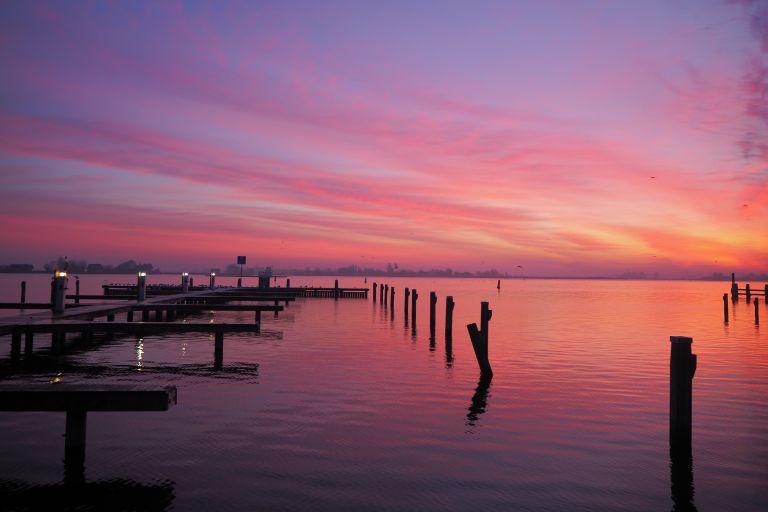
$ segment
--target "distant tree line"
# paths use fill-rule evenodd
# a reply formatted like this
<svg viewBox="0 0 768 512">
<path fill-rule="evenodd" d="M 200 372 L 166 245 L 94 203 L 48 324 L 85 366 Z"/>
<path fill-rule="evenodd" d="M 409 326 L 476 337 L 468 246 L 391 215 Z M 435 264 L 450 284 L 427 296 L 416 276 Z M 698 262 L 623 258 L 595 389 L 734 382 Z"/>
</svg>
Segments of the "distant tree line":
<svg viewBox="0 0 768 512">
<path fill-rule="evenodd" d="M 472 277 L 495 278 L 509 277 L 508 273 L 502 273 L 495 269 L 473 272 L 465 272 L 455 271 L 450 268 L 441 269 L 419 270 L 405 269 L 401 268 L 396 264 L 388 264 L 385 269 L 378 269 L 367 267 L 360 267 L 356 265 L 352 265 L 334 268 L 308 267 L 301 269 L 288 269 L 275 271 L 277 273 L 291 275 L 360 276 L 379 276 L 402 277 Z"/>
<path fill-rule="evenodd" d="M 84 260 L 69 259 L 65 257 L 60 256 L 55 260 L 44 265 L 44 271 L 51 272 L 58 270 L 63 270 L 73 274 L 82 273 L 104 273 L 104 274 L 148 272 L 159 273 L 160 269 L 155 267 L 150 263 L 138 263 L 132 259 L 123 262 L 115 266 L 96 263 L 88 263 Z"/>
</svg>

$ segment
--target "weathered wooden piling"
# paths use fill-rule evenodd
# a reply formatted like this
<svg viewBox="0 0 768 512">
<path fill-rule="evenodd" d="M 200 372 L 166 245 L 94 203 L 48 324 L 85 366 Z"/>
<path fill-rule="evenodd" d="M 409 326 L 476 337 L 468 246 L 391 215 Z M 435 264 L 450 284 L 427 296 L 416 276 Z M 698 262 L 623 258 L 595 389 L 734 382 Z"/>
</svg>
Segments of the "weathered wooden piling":
<svg viewBox="0 0 768 512">
<path fill-rule="evenodd" d="M 724 321 L 726 324 L 729 322 L 728 301 L 728 294 L 724 292 L 723 297 Z"/>
<path fill-rule="evenodd" d="M 500 280 L 501 279 L 497 280 L 497 289 L 500 290 Z"/>
<path fill-rule="evenodd" d="M 690 445 L 692 425 L 692 383 L 697 365 L 697 356 L 691 352 L 692 338 L 681 336 L 670 336 L 671 347 L 670 366 L 670 447 Z"/>
<path fill-rule="evenodd" d="M 75 295 L 76 294 L 75 302 L 77 305 L 80 301 L 80 297 L 79 299 L 80 293 L 80 281 L 78 276 L 76 279 L 76 287 L 75 285 L 76 291 Z"/>
<path fill-rule="evenodd" d="M 261 310 L 256 310 L 255 313 L 255 323 L 256 329 L 255 327 L 255 332 L 258 333 L 260 332 L 261 316 Z"/>
<path fill-rule="evenodd" d="M 432 291 L 430 293 L 430 318 L 429 322 L 430 330 L 430 338 L 433 339 L 435 338 L 436 310 L 436 306 L 437 300 L 436 292 Z"/>
<path fill-rule="evenodd" d="M 373 296 L 373 302 L 376 302 L 377 292 L 377 286 L 378 286 L 376 282 L 374 282 L 373 285 L 373 293 L 372 298 Z"/>
<path fill-rule="evenodd" d="M 738 289 L 738 283 L 736 283 L 735 278 L 735 273 L 732 273 L 731 295 L 731 298 L 732 302 L 737 303 L 738 301 L 739 290 Z"/>
<path fill-rule="evenodd" d="M 181 292 L 184 293 L 188 293 L 189 291 L 189 275 L 186 271 L 181 274 Z"/>
<path fill-rule="evenodd" d="M 746 292 L 746 299 L 747 303 L 751 302 L 751 293 L 750 284 L 748 283 L 747 282 L 745 290 Z"/>
<path fill-rule="evenodd" d="M 54 313 L 63 313 L 65 309 L 65 294 L 67 279 L 67 272 L 56 271 L 53 282 L 53 295 L 52 308 Z"/>
<path fill-rule="evenodd" d="M 238 278 L 237 282 L 237 286 L 238 288 L 242 287 L 242 278 Z"/>
<path fill-rule="evenodd" d="M 385 307 L 388 305 L 389 285 L 387 284 L 385 284 L 384 289 L 384 298 L 383 303 Z"/>
<path fill-rule="evenodd" d="M 755 325 L 759 325 L 759 299 L 756 297 L 754 300 L 754 309 L 755 321 Z"/>
<path fill-rule="evenodd" d="M 393 285 L 390 289 L 390 318 L 394 320 L 395 299 L 395 288 Z"/>
<path fill-rule="evenodd" d="M 223 361 L 223 349 L 224 333 L 220 331 L 215 333 L 214 361 L 214 367 L 217 369 L 221 369 Z"/>
<path fill-rule="evenodd" d="M 142 322 L 148 322 L 149 320 L 149 310 L 143 310 L 142 313 Z"/>
<path fill-rule="evenodd" d="M 129 310 L 126 315 L 126 321 L 129 322 L 133 322 L 133 310 Z"/>
<path fill-rule="evenodd" d="M 26 281 L 22 281 L 20 287 L 20 303 L 23 304 L 26 302 Z"/>
<path fill-rule="evenodd" d="M 452 296 L 447 296 L 446 299 L 445 327 L 445 336 L 446 340 L 452 339 L 452 334 L 453 312 L 455 304 Z"/>
<path fill-rule="evenodd" d="M 146 299 L 146 272 L 139 272 L 137 276 L 137 301 L 141 302 Z"/>
<path fill-rule="evenodd" d="M 216 288 L 215 287 L 215 280 L 216 274 L 212 272 L 210 274 L 209 288 L 212 289 Z"/>
<path fill-rule="evenodd" d="M 492 310 L 489 310 L 489 302 L 481 302 L 481 326 L 479 330 L 476 323 L 468 324 L 467 327 L 472 345 L 479 365 L 482 377 L 490 378 L 493 374 L 491 366 L 488 357 L 488 323 L 492 315 Z"/>
<path fill-rule="evenodd" d="M 334 298 L 337 299 L 339 298 L 339 286 L 338 279 L 335 280 L 334 289 Z"/>
<path fill-rule="evenodd" d="M 379 286 L 380 296 L 380 303 L 383 304 L 384 302 L 384 296 L 385 286 L 386 285 L 382 284 Z"/>
<path fill-rule="evenodd" d="M 291 286 L 291 281 L 288 277 L 288 279 L 286 279 L 286 288 L 290 288 Z"/>
<path fill-rule="evenodd" d="M 411 319 L 412 325 L 415 329 L 417 314 L 416 316 L 417 310 L 417 304 L 418 294 L 416 289 L 412 289 L 411 294 L 412 301 L 411 312 Z"/>
<path fill-rule="evenodd" d="M 410 295 L 410 289 L 406 287 L 404 290 L 404 318 L 406 325 L 408 322 L 408 314 Z"/>
</svg>

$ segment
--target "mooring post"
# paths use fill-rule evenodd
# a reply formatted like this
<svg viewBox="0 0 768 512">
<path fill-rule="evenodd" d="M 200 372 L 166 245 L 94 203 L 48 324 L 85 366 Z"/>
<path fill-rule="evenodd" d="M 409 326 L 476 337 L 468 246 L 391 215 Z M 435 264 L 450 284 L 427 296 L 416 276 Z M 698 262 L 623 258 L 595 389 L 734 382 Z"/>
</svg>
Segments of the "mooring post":
<svg viewBox="0 0 768 512">
<path fill-rule="evenodd" d="M 127 313 L 126 317 L 126 321 L 129 322 L 133 322 L 133 310 L 129 310 Z"/>
<path fill-rule="evenodd" d="M 751 302 L 751 293 L 750 284 L 748 283 L 747 282 L 745 290 L 746 292 L 746 299 L 747 303 Z"/>
<path fill-rule="evenodd" d="M 143 310 L 142 311 L 142 322 L 148 322 L 149 320 L 149 310 L 145 310 L 147 309 Z"/>
<path fill-rule="evenodd" d="M 158 322 L 162 322 L 163 320 L 163 310 L 161 309 L 156 309 L 155 312 L 155 321 Z"/>
<path fill-rule="evenodd" d="M 412 296 L 411 317 L 412 325 L 415 329 L 416 320 L 417 304 L 418 294 L 416 289 L 412 289 L 411 298 Z"/>
<path fill-rule="evenodd" d="M 467 327 L 471 341 L 481 373 L 481 377 L 491 378 L 493 374 L 488 357 L 488 323 L 492 315 L 492 310 L 489 310 L 489 302 L 481 302 L 481 326 L 479 330 L 476 323 L 468 324 Z"/>
<path fill-rule="evenodd" d="M 497 280 L 497 290 L 500 290 L 500 280 L 501 279 Z"/>
<path fill-rule="evenodd" d="M 189 289 L 189 275 L 186 271 L 181 274 L 181 292 L 184 293 L 188 293 Z"/>
<path fill-rule="evenodd" d="M 62 271 L 57 271 L 54 276 L 53 291 L 53 299 L 52 308 L 54 313 L 63 313 L 65 309 L 65 294 L 67 279 L 67 273 Z"/>
<path fill-rule="evenodd" d="M 215 278 L 216 274 L 213 272 L 211 272 L 210 275 L 209 288 L 212 289 L 215 287 Z"/>
<path fill-rule="evenodd" d="M 141 302 L 146 299 L 146 272 L 139 272 L 137 276 L 137 301 Z"/>
<path fill-rule="evenodd" d="M 25 357 L 31 356 L 33 351 L 33 345 L 34 335 L 32 329 L 27 329 L 25 333 L 25 344 L 24 353 Z"/>
<path fill-rule="evenodd" d="M 385 307 L 388 305 L 389 288 L 389 284 L 385 284 L 384 291 L 384 298 L 383 303 Z"/>
<path fill-rule="evenodd" d="M 219 331 L 215 333 L 214 367 L 218 369 L 222 368 L 223 358 L 223 347 L 224 335 L 223 331 Z"/>
<path fill-rule="evenodd" d="M 410 296 L 410 292 L 409 288 L 405 288 L 404 291 L 404 316 L 405 322 L 407 325 L 408 321 L 408 312 Z"/>
<path fill-rule="evenodd" d="M 373 298 L 373 302 L 375 303 L 377 299 L 377 282 L 373 282 L 373 292 L 372 296 Z"/>
<path fill-rule="evenodd" d="M 452 340 L 452 325 L 453 319 L 454 301 L 452 296 L 447 296 L 446 299 L 445 327 L 445 336 L 446 340 Z"/>
<path fill-rule="evenodd" d="M 724 292 L 723 297 L 724 318 L 724 322 L 727 323 L 729 322 L 728 303 L 728 294 Z"/>
<path fill-rule="evenodd" d="M 430 338 L 434 339 L 435 337 L 436 310 L 436 306 L 437 300 L 436 292 L 432 291 L 430 293 Z"/>
<path fill-rule="evenodd" d="M 237 282 L 237 286 L 238 288 L 242 287 L 242 278 L 238 278 Z"/>
<path fill-rule="evenodd" d="M 26 281 L 21 281 L 20 288 L 20 303 L 23 304 L 26 302 Z"/>
<path fill-rule="evenodd" d="M 735 280 L 735 273 L 732 273 L 731 297 L 731 298 L 734 303 L 738 302 L 738 294 L 739 296 L 738 284 Z"/>
<path fill-rule="evenodd" d="M 21 330 L 18 328 L 14 328 L 12 332 L 11 343 L 11 360 L 15 361 L 19 359 L 21 352 Z"/>
<path fill-rule="evenodd" d="M 759 325 L 759 310 L 758 306 L 759 304 L 759 300 L 756 296 L 756 298 L 754 298 L 754 307 L 755 321 L 755 325 Z"/>
<path fill-rule="evenodd" d="M 79 277 L 76 278 L 75 287 L 76 288 L 75 295 L 75 302 L 77 305 L 80 301 L 80 282 Z"/>
<path fill-rule="evenodd" d="M 395 299 L 395 288 L 393 285 L 390 289 L 390 318 L 394 320 Z"/>
<path fill-rule="evenodd" d="M 338 279 L 335 280 L 334 289 L 334 298 L 337 299 L 339 298 L 339 288 Z"/>
<path fill-rule="evenodd" d="M 65 482 L 70 483 L 80 482 L 83 477 L 86 441 L 86 433 L 87 411 L 79 409 L 71 409 L 66 411 L 65 438 Z"/>
<path fill-rule="evenodd" d="M 697 356 L 691 352 L 693 338 L 681 336 L 670 336 L 671 347 L 670 368 L 670 447 L 690 445 L 692 424 L 692 382 L 697 366 Z"/>
<path fill-rule="evenodd" d="M 382 283 L 379 287 L 380 296 L 379 299 L 381 304 L 384 304 L 385 289 L 385 285 L 383 284 Z"/>
<path fill-rule="evenodd" d="M 259 333 L 260 331 L 261 317 L 261 310 L 256 310 L 255 313 L 255 332 Z"/>
<path fill-rule="evenodd" d="M 291 286 L 291 282 L 290 278 L 287 278 L 286 281 L 286 288 L 290 288 Z"/>
<path fill-rule="evenodd" d="M 189 282 L 189 286 L 190 288 L 194 288 L 194 281 L 192 277 L 190 277 Z"/>
</svg>

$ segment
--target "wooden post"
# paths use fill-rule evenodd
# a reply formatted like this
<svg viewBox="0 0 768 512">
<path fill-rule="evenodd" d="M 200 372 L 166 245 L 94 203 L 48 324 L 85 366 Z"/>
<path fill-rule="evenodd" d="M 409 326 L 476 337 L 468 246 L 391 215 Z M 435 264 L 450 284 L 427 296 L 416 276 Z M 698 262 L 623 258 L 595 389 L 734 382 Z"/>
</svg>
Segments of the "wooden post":
<svg viewBox="0 0 768 512">
<path fill-rule="evenodd" d="M 52 308 L 54 313 L 63 313 L 65 309 L 65 294 L 67 279 L 66 273 L 62 272 L 57 272 L 54 278 L 53 287 L 53 297 Z"/>
<path fill-rule="evenodd" d="M 390 315 L 391 319 L 394 319 L 395 299 L 395 288 L 393 285 L 390 289 Z"/>
<path fill-rule="evenodd" d="M 415 329 L 417 315 L 416 314 L 417 310 L 416 308 L 417 304 L 418 294 L 416 289 L 413 289 L 411 295 L 412 299 L 411 316 L 412 325 Z"/>
<path fill-rule="evenodd" d="M 260 331 L 261 317 L 261 310 L 256 310 L 255 313 L 255 326 L 256 324 L 255 332 L 259 333 Z"/>
<path fill-rule="evenodd" d="M 380 296 L 380 303 L 383 304 L 384 304 L 384 298 L 385 284 L 384 286 L 383 284 L 379 286 Z"/>
<path fill-rule="evenodd" d="M 731 297 L 732 301 L 732 302 L 737 303 L 738 301 L 738 283 L 736 283 L 735 278 L 735 273 L 732 273 Z"/>
<path fill-rule="evenodd" d="M 334 291 L 334 298 L 337 299 L 339 298 L 339 290 L 338 279 L 335 280 Z"/>
<path fill-rule="evenodd" d="M 756 296 L 756 298 L 754 298 L 754 303 L 755 321 L 755 325 L 759 325 L 759 310 L 758 306 L 759 304 L 759 300 Z"/>
<path fill-rule="evenodd" d="M 147 310 L 143 310 L 142 313 L 142 322 L 148 322 L 149 320 L 149 311 Z"/>
<path fill-rule="evenodd" d="M 66 411 L 65 440 L 65 483 L 82 483 L 84 476 L 84 465 L 85 457 L 87 413 L 85 410 L 77 409 L 71 409 Z"/>
<path fill-rule="evenodd" d="M 223 345 L 224 335 L 223 331 L 215 332 L 215 339 L 214 362 L 214 367 L 219 370 L 222 366 L 223 360 Z"/>
<path fill-rule="evenodd" d="M 209 288 L 212 289 L 216 288 L 215 287 L 215 278 L 216 274 L 212 272 L 210 274 Z"/>
<path fill-rule="evenodd" d="M 692 382 L 697 366 L 697 356 L 691 353 L 692 338 L 681 336 L 670 336 L 671 347 L 670 370 L 670 447 L 690 445 L 692 422 Z"/>
<path fill-rule="evenodd" d="M 189 286 L 190 288 L 194 288 L 194 281 L 192 277 L 190 277 L 189 282 Z"/>
<path fill-rule="evenodd" d="M 384 298 L 383 303 L 385 307 L 388 305 L 389 288 L 389 284 L 385 284 L 384 289 Z"/>
<path fill-rule="evenodd" d="M 75 302 L 77 305 L 80 301 L 80 297 L 79 299 L 80 293 L 80 283 L 79 276 L 76 280 L 75 284 L 76 292 Z"/>
<path fill-rule="evenodd" d="M 497 290 L 500 290 L 500 280 L 501 279 L 497 280 Z"/>
<path fill-rule="evenodd" d="M 434 339 L 435 337 L 436 310 L 436 306 L 437 300 L 436 292 L 432 291 L 430 293 L 430 338 Z"/>
<path fill-rule="evenodd" d="M 126 321 L 129 322 L 133 322 L 133 310 L 129 310 L 127 313 L 126 317 Z"/>
<path fill-rule="evenodd" d="M 377 292 L 377 286 L 378 286 L 376 282 L 374 282 L 373 285 L 373 300 L 374 304 L 376 302 Z"/>
<path fill-rule="evenodd" d="M 181 276 L 181 293 L 188 293 L 189 291 L 189 275 L 187 272 L 183 272 Z"/>
<path fill-rule="evenodd" d="M 163 310 L 161 309 L 156 309 L 155 312 L 155 321 L 160 322 L 164 321 L 163 320 Z"/>
<path fill-rule="evenodd" d="M 20 299 L 20 303 L 23 304 L 26 302 L 26 281 L 22 281 L 20 286 L 21 290 Z"/>
<path fill-rule="evenodd" d="M 31 356 L 33 351 L 33 345 L 34 335 L 31 329 L 28 329 L 25 333 L 25 347 L 24 349 L 25 357 Z"/>
<path fill-rule="evenodd" d="M 492 315 L 492 310 L 489 310 L 489 302 L 481 302 L 481 326 L 479 330 L 476 323 L 472 323 L 467 325 L 470 338 L 481 372 L 481 377 L 491 378 L 493 374 L 488 358 L 488 323 Z"/>
<path fill-rule="evenodd" d="M 724 292 L 723 297 L 724 318 L 724 323 L 728 323 L 729 322 L 728 303 L 728 294 Z"/>
<path fill-rule="evenodd" d="M 242 277 L 240 278 L 238 278 L 237 282 L 237 286 L 238 288 L 242 287 Z"/>
<path fill-rule="evenodd" d="M 176 317 L 176 313 L 175 310 L 171 309 L 170 309 L 166 311 L 166 321 L 169 322 L 174 321 Z"/>
<path fill-rule="evenodd" d="M 405 288 L 404 291 L 404 316 L 405 322 L 407 325 L 408 321 L 408 311 L 410 295 L 410 291 L 409 288 Z"/>
<path fill-rule="evenodd" d="M 114 314 L 111 314 L 107 315 L 107 321 L 110 322 L 114 322 L 115 318 L 115 316 Z"/>
<path fill-rule="evenodd" d="M 290 288 L 291 286 L 291 282 L 290 278 L 287 278 L 286 283 L 286 288 Z"/>
<path fill-rule="evenodd" d="M 452 340 L 452 328 L 454 304 L 453 297 L 451 296 L 447 296 L 446 299 L 445 327 L 445 336 L 446 340 Z"/>
<path fill-rule="evenodd" d="M 751 302 L 751 292 L 750 285 L 748 282 L 746 285 L 746 299 L 747 303 Z"/>
<path fill-rule="evenodd" d="M 21 352 L 21 330 L 18 328 L 14 328 L 12 332 L 11 343 L 11 360 L 15 361 L 19 359 Z"/>
<path fill-rule="evenodd" d="M 274 306 L 279 306 L 279 299 L 275 299 L 274 304 Z M 277 308 L 274 312 L 274 318 L 278 318 L 278 311 Z"/>
</svg>

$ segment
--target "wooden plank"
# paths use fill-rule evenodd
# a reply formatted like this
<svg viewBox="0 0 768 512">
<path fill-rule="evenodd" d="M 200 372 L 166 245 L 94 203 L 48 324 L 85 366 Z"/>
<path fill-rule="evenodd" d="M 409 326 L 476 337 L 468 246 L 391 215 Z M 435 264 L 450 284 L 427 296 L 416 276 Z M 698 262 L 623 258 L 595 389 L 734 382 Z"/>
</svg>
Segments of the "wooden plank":
<svg viewBox="0 0 768 512">
<path fill-rule="evenodd" d="M 177 390 L 175 386 L 156 386 L 93 384 L 6 384 L 0 385 L 0 411 L 66 411 L 71 410 L 94 411 L 165 411 L 177 403 Z"/>
<path fill-rule="evenodd" d="M 240 305 L 218 304 L 156 304 L 139 304 L 131 306 L 131 310 L 138 311 L 149 310 L 153 311 L 158 310 L 190 311 L 194 312 L 201 311 L 284 311 L 284 306 L 266 305 Z"/>
</svg>

